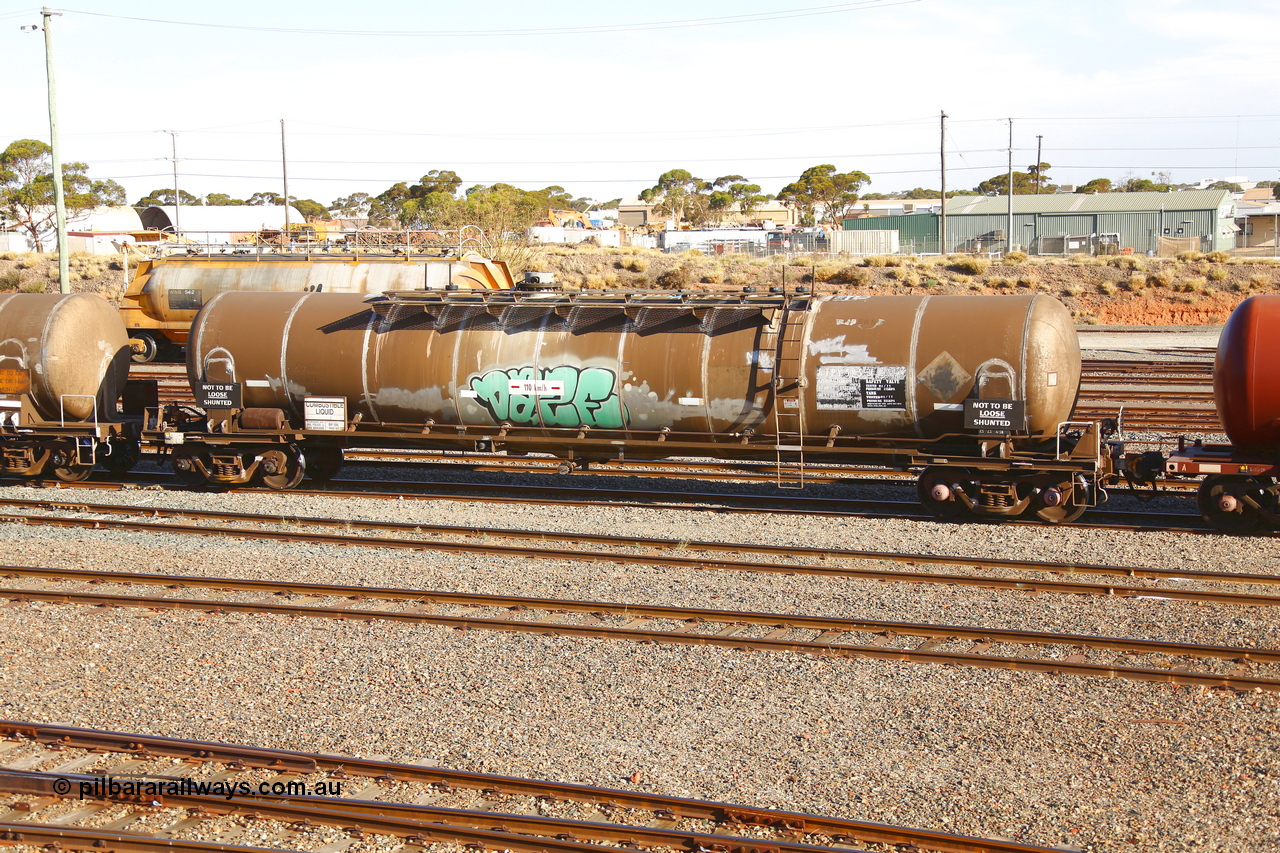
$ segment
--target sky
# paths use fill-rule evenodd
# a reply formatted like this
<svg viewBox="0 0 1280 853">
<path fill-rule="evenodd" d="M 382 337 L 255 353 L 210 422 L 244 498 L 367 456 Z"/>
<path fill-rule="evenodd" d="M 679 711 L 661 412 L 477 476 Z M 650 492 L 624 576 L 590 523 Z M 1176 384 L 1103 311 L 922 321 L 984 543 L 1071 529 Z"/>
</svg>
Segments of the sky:
<svg viewBox="0 0 1280 853">
<path fill-rule="evenodd" d="M 474 0 L 467 2 L 223 2 L 161 4 L 136 0 L 76 0 L 51 20 L 62 160 L 88 163 L 90 178 L 119 181 L 132 201 L 173 184 L 172 151 L 176 143 L 179 186 L 192 194 L 282 192 L 281 121 L 285 130 L 290 194 L 326 204 L 357 191 L 376 195 L 398 181 L 415 182 L 430 169 L 452 169 L 469 185 L 505 182 L 531 190 L 557 184 L 575 196 L 603 200 L 634 195 L 672 168 L 683 168 L 706 180 L 741 174 L 773 194 L 810 166 L 828 163 L 872 177 L 864 193 L 940 187 L 940 112 L 947 112 L 947 189 L 968 189 L 1006 169 L 1012 118 L 1014 166 L 1022 171 L 1035 161 L 1038 140 L 1055 184 L 1169 172 L 1176 183 L 1233 177 L 1280 181 L 1280 52 L 1273 47 L 1280 0 L 1245 0 L 1217 9 L 1202 0 L 985 0 L 693 0 L 647 0 L 643 3 Z M 0 129 L 0 147 L 21 138 L 49 139 L 43 35 L 20 28 L 42 22 L 39 7 L 0 1 L 0 47 L 10 70 Z"/>
</svg>

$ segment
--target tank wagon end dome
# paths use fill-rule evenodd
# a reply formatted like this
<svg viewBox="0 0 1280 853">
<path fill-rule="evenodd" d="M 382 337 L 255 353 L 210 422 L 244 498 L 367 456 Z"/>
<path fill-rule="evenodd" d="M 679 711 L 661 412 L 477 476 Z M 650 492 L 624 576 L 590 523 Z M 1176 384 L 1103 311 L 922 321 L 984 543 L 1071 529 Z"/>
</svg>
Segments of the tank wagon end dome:
<svg viewBox="0 0 1280 853">
<path fill-rule="evenodd" d="M 109 420 L 114 414 L 114 406 L 127 380 L 131 355 L 128 336 L 117 310 L 101 298 L 90 294 L 14 294 L 0 301 L 0 367 L 29 369 L 31 382 L 30 399 L 44 419 L 87 420 L 96 414 L 100 420 Z"/>
<path fill-rule="evenodd" d="M 1280 443 L 1280 295 L 1260 295 L 1251 297 L 1237 306 L 1225 325 L 1220 337 L 1214 367 L 1215 404 L 1225 433 L 1234 445 L 1244 450 L 1260 450 L 1274 452 Z"/>
</svg>

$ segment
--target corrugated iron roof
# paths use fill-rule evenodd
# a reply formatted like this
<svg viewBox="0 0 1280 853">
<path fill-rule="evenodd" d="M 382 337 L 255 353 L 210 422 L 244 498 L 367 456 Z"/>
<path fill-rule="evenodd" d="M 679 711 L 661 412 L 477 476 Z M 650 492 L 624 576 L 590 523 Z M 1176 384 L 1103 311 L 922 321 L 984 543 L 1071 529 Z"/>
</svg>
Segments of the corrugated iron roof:
<svg viewBox="0 0 1280 853">
<path fill-rule="evenodd" d="M 1232 197 L 1227 190 L 1193 190 L 1166 192 L 1118 192 L 1091 194 L 1067 194 L 1013 195 L 1013 212 L 1017 214 L 1098 213 L 1160 210 L 1216 210 Z M 948 215 L 980 214 L 988 215 L 1008 213 L 1008 196 L 965 196 L 949 199 L 946 210 Z"/>
</svg>

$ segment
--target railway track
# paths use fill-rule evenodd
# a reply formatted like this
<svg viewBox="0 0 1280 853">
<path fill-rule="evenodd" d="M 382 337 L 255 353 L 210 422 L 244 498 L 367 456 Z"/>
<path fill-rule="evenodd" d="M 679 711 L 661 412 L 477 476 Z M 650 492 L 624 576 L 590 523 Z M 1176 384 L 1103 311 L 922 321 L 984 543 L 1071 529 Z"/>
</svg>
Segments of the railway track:
<svg viewBox="0 0 1280 853">
<path fill-rule="evenodd" d="M 573 853 L 613 849 L 716 851 L 723 853 L 835 853 L 877 844 L 948 853 L 1046 853 L 1048 848 L 875 823 L 615 789 L 496 776 L 435 767 L 428 761 L 406 764 L 377 759 L 315 754 L 13 721 L 0 721 L 0 792 L 26 807 L 0 812 L 0 843 L 92 850 L 155 851 L 163 849 L 187 852 L 258 849 L 230 845 L 247 835 L 279 839 L 278 845 L 336 853 L 350 846 L 418 851 L 442 841 L 473 849 Z M 188 789 L 215 780 L 257 790 L 282 783 L 341 783 L 343 796 L 270 796 L 256 793 L 232 799 L 182 791 L 184 778 Z M 156 783 L 167 791 L 152 802 L 128 797 L 80 798 L 79 783 L 109 777 Z M 58 779 L 67 780 L 69 790 L 59 793 Z M 212 837 L 215 841 L 191 841 L 190 836 Z M 96 828 L 75 825 L 96 820 Z"/>
<path fill-rule="evenodd" d="M 0 517 L 0 521 L 76 529 L 110 529 L 178 535 L 211 536 L 517 558 L 636 564 L 670 568 L 818 575 L 827 577 L 972 586 L 987 588 L 1115 596 L 1154 596 L 1177 600 L 1267 606 L 1280 605 L 1280 596 L 1170 587 L 1169 582 L 1255 585 L 1261 587 L 1280 586 L 1280 575 L 1102 565 L 1077 562 L 1036 561 L 794 546 L 772 546 L 590 534 L 384 522 L 369 522 L 284 515 L 262 515 L 107 504 L 57 503 L 9 500 L 4 503 L 26 509 L 45 507 L 77 514 L 52 516 L 25 513 Z M 1039 579 L 1044 575 L 1116 577 L 1166 584 L 1160 587 Z M 282 525 L 402 533 L 400 537 L 281 529 Z M 988 571 L 1027 573 L 1025 577 L 977 575 L 937 571 L 949 567 L 968 567 Z M 836 564 L 876 562 L 933 569 L 922 572 Z M 718 554 L 781 557 L 790 561 L 736 560 L 712 556 Z M 155 523 L 136 519 L 146 517 L 201 520 L 206 524 Z M 19 576 L 36 576 L 45 569 L 8 568 Z M 583 550 L 583 544 L 602 546 L 613 550 Z M 524 544 L 500 544 L 491 540 L 519 541 Z"/>
<path fill-rule="evenodd" d="M 1173 683 L 1195 686 L 1280 692 L 1280 650 L 947 625 L 562 599 L 549 599 L 406 589 L 79 570 L 5 568 L 6 579 L 31 578 L 73 588 L 2 587 L 0 596 L 14 601 L 226 613 L 266 613 L 296 617 L 381 620 L 435 625 L 463 630 L 491 630 L 686 645 L 708 645 L 747 650 L 864 657 L 870 659 Z M 87 582 L 97 585 L 166 587 L 157 595 L 75 590 Z M 232 596 L 230 592 L 300 597 L 302 604 Z M 1116 658 L 1097 660 L 1098 652 L 1117 652 L 1146 665 L 1132 665 Z M 218 590 L 217 597 L 188 597 L 191 590 Z M 1268 665 L 1264 674 L 1251 673 L 1251 665 Z"/>
<path fill-rule="evenodd" d="M 527 503 L 573 507 L 593 507 L 604 501 L 615 507 L 657 508 L 690 512 L 720 512 L 818 516 L 834 518 L 894 518 L 941 522 L 913 500 L 868 499 L 763 494 L 607 488 L 595 485 L 553 486 L 538 484 L 486 483 L 426 480 L 349 480 L 333 480 L 321 488 L 295 488 L 288 493 L 295 496 L 354 497 L 381 500 L 439 500 L 496 503 Z M 1221 535 L 1193 513 L 1134 511 L 1099 507 L 1090 511 L 1092 518 L 1105 517 L 1113 520 L 1104 523 L 1080 520 L 1062 526 L 1077 528 L 1139 531 L 1157 529 L 1167 532 L 1209 535 Z M 72 490 L 171 489 L 186 492 L 191 490 L 162 475 L 134 475 L 119 479 L 76 482 L 36 481 L 32 485 Z M 243 486 L 219 490 L 227 494 L 280 494 L 262 487 Z M 1195 490 L 1196 482 L 1167 481 L 1160 486 L 1171 491 Z M 1006 519 L 1000 524 L 1043 526 L 1041 521 Z M 512 468 L 475 466 L 470 470 L 510 473 Z M 659 472 L 637 472 L 637 476 L 663 477 Z M 1249 535 L 1266 537 L 1271 532 L 1254 530 Z M 903 473 L 903 479 L 914 479 L 914 474 Z M 12 506 L 22 506 L 22 500 L 15 499 Z M 36 505 L 54 502 L 36 499 Z M 408 463 L 391 462 L 396 468 Z"/>
</svg>

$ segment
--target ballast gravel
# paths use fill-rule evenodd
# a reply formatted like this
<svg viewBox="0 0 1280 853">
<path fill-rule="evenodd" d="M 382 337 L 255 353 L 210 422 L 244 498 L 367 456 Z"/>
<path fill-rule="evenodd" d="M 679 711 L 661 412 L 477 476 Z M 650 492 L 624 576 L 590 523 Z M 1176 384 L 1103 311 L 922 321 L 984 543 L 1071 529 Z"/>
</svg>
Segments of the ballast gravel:
<svg viewBox="0 0 1280 853">
<path fill-rule="evenodd" d="M 177 611 L 157 613 L 47 604 L 0 606 L 0 717 L 411 761 L 426 758 L 460 769 L 643 790 L 1094 850 L 1267 850 L 1280 844 L 1280 696 L 1112 680 L 562 637 L 452 630 L 430 626 Z M 13 525 L 0 527 L 7 563 L 371 585 L 1021 628 L 1275 648 L 1279 620 L 1272 608 L 1045 594 L 801 576 L 415 552 Z M 499 505 L 467 502 L 133 491 L 79 493 L 3 487 L 0 496 L 499 527 L 627 534 L 638 536 L 1106 563 L 1165 568 L 1277 573 L 1280 541 L 1270 538 L 785 515 L 748 515 L 644 507 Z M 913 490 L 895 486 L 850 487 L 851 496 L 907 500 Z M 526 474 L 519 482 L 564 483 L 564 478 Z M 1191 511 L 1186 498 L 1166 498 L 1177 511 Z"/>
</svg>

